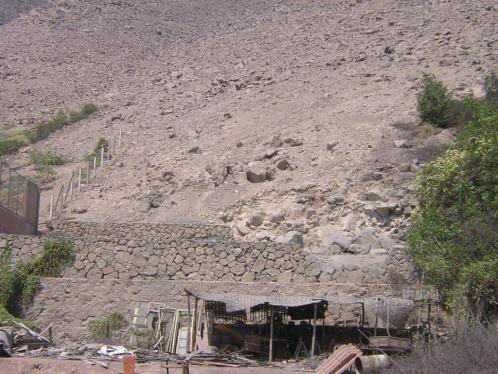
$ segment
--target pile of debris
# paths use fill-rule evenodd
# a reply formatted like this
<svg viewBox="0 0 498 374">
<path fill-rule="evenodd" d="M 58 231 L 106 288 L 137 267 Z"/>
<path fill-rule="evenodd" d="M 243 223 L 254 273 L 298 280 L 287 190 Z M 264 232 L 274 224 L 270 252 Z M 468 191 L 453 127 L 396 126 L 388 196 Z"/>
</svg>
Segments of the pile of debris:
<svg viewBox="0 0 498 374">
<path fill-rule="evenodd" d="M 45 337 L 32 330 L 22 323 L 15 321 L 11 321 L 9 326 L 4 326 L 0 328 L 0 356 L 9 357 L 14 354 L 21 355 L 32 350 L 42 349 L 49 347 L 52 343 L 51 339 Z M 49 326 L 46 330 L 51 336 L 51 327 Z"/>
</svg>

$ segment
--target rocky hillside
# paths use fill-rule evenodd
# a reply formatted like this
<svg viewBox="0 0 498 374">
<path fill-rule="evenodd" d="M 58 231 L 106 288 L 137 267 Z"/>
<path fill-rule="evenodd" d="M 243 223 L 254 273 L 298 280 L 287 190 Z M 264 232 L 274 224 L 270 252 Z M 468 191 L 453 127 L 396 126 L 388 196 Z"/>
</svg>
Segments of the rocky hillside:
<svg viewBox="0 0 498 374">
<path fill-rule="evenodd" d="M 498 7 L 491 1 L 346 0 L 274 0 L 141 1 L 53 0 L 22 14 L 7 12 L 0 27 L 0 121 L 3 131 L 34 126 L 60 109 L 71 110 L 89 101 L 105 108 L 91 118 L 59 131 L 33 148 L 55 148 L 75 163 L 59 169 L 59 180 L 44 187 L 44 210 L 50 194 L 101 137 L 109 138 L 123 130 L 123 156 L 108 167 L 102 182 L 72 202 L 66 215 L 89 221 L 196 221 L 230 224 L 236 237 L 301 242 L 311 248 L 329 253 L 364 253 L 402 243 L 408 219 L 417 205 L 412 193 L 414 177 L 421 164 L 452 139 L 449 129 L 438 133 L 421 125 L 416 110 L 415 96 L 424 72 L 433 72 L 460 96 L 470 93 L 481 95 L 483 77 L 498 64 Z M 7 159 L 25 173 L 31 173 L 25 152 Z M 15 2 L 7 0 L 7 10 Z"/>
</svg>

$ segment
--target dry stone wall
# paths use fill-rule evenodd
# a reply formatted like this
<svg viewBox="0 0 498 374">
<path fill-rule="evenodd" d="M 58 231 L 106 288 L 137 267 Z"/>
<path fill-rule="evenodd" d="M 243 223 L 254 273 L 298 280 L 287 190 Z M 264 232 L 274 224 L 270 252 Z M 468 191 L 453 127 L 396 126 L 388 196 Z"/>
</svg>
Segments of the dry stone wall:
<svg viewBox="0 0 498 374">
<path fill-rule="evenodd" d="M 117 280 L 105 279 L 101 280 L 54 278 L 45 278 L 32 306 L 27 311 L 26 318 L 42 327 L 52 324 L 56 343 L 91 341 L 88 326 L 91 320 L 104 318 L 114 312 L 122 313 L 130 321 L 137 302 L 159 302 L 173 308 L 186 308 L 185 289 L 201 292 L 221 292 L 248 293 L 262 295 L 304 295 L 329 299 L 340 296 L 371 297 L 369 296 L 402 297 L 414 291 L 409 288 L 395 290 L 388 285 L 372 285 L 367 288 L 360 285 L 344 284 L 336 282 L 327 282 L 319 284 L 302 282 L 282 284 L 271 283 L 211 282 L 176 280 Z M 328 308 L 327 323 L 346 321 L 356 321 L 362 313 L 358 306 L 347 306 L 331 303 Z"/>
<path fill-rule="evenodd" d="M 394 249 L 382 256 L 362 255 L 340 255 L 324 258 L 306 251 L 296 244 L 284 244 L 269 242 L 214 241 L 199 239 L 177 239 L 160 236 L 154 236 L 145 241 L 132 238 L 112 236 L 78 236 L 65 238 L 75 242 L 76 260 L 72 266 L 64 270 L 63 276 L 70 278 L 107 279 L 177 279 L 211 281 L 272 282 L 321 282 L 334 281 L 357 284 L 408 284 L 411 276 L 411 268 L 400 249 Z M 8 245 L 11 249 L 12 262 L 42 253 L 43 240 L 51 237 L 0 235 L 0 251 Z"/>
<path fill-rule="evenodd" d="M 106 236 L 125 239 L 144 240 L 150 241 L 156 238 L 167 239 L 199 239 L 222 240 L 228 240 L 232 239 L 230 228 L 226 226 L 218 225 L 190 224 L 159 224 L 137 223 L 102 223 L 56 220 L 51 222 L 51 236 L 68 236 L 77 237 Z"/>
</svg>

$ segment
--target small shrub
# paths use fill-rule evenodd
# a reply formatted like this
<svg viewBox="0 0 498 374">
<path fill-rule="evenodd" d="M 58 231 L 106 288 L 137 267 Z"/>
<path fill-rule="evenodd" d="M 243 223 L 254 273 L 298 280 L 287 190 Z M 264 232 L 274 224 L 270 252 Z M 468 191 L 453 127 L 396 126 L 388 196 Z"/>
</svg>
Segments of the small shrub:
<svg viewBox="0 0 498 374">
<path fill-rule="evenodd" d="M 446 127 L 450 124 L 448 112 L 452 101 L 452 95 L 448 91 L 447 87 L 441 82 L 435 79 L 434 75 L 424 74 L 423 83 L 423 89 L 418 95 L 417 99 L 418 103 L 418 110 L 423 120 L 439 127 Z"/>
<path fill-rule="evenodd" d="M 498 109 L 498 75 L 494 72 L 493 72 L 486 77 L 484 86 L 486 93 L 486 99 L 489 103 L 491 105 L 496 109 Z"/>
<path fill-rule="evenodd" d="M 467 100 L 460 100 L 452 99 L 449 104 L 447 113 L 448 121 L 449 125 L 454 126 L 463 126 L 472 121 L 474 117 L 472 109 L 469 106 Z"/>
<path fill-rule="evenodd" d="M 23 307 L 29 304 L 39 287 L 40 282 L 39 277 L 44 276 L 59 277 L 63 268 L 74 261 L 73 243 L 65 240 L 49 241 L 44 241 L 44 246 L 42 254 L 27 261 L 18 263 L 15 268 L 9 265 L 10 257 L 10 250 L 8 247 L 1 256 L 0 273 L 0 306 L 4 307 L 6 311 L 16 316 L 22 312 Z"/>
<path fill-rule="evenodd" d="M 119 313 L 115 312 L 105 318 L 100 320 L 94 320 L 90 321 L 88 327 L 91 333 L 94 340 L 98 342 L 107 342 L 111 340 L 113 332 L 125 328 L 128 324 L 128 323 L 123 315 Z"/>
<path fill-rule="evenodd" d="M 431 374 L 436 373 L 440 374 L 475 373 L 492 374 L 497 372 L 498 364 L 498 332 L 495 327 L 487 330 L 481 327 L 476 328 L 468 328 L 455 332 L 450 338 L 450 340 L 444 343 L 434 343 L 420 347 L 406 358 L 396 359 L 396 364 L 392 369 L 387 371 L 387 373 L 418 374 Z"/>
<path fill-rule="evenodd" d="M 18 132 L 18 133 L 7 135 L 3 137 L 0 137 L 0 156 L 15 153 L 20 149 L 30 144 L 30 138 L 26 134 L 22 132 Z"/>
<path fill-rule="evenodd" d="M 86 104 L 81 107 L 80 111 L 74 111 L 70 112 L 69 121 L 72 123 L 74 123 L 87 118 L 92 114 L 98 111 L 98 107 L 94 104 Z"/>
<path fill-rule="evenodd" d="M 58 166 L 62 165 L 66 162 L 63 156 L 59 154 L 52 150 L 42 151 L 34 150 L 29 153 L 30 159 L 34 166 L 34 168 L 40 178 L 47 182 L 55 173 L 55 172 L 52 166 Z"/>
<path fill-rule="evenodd" d="M 68 117 L 63 111 L 59 111 L 51 120 L 46 123 L 42 123 L 30 130 L 22 131 L 12 134 L 0 135 L 0 156 L 17 152 L 21 148 L 28 145 L 47 138 L 52 133 L 70 124 L 86 118 L 94 112 L 98 111 L 98 107 L 94 104 L 84 104 L 78 112 L 71 112 Z"/>
<path fill-rule="evenodd" d="M 102 148 L 104 148 L 104 152 L 108 152 L 109 143 L 107 139 L 103 138 L 99 138 L 99 139 L 94 149 L 85 157 L 85 161 L 90 162 L 88 163 L 93 163 L 93 160 L 96 156 L 96 166 L 100 166 L 101 158 L 101 152 Z"/>
</svg>

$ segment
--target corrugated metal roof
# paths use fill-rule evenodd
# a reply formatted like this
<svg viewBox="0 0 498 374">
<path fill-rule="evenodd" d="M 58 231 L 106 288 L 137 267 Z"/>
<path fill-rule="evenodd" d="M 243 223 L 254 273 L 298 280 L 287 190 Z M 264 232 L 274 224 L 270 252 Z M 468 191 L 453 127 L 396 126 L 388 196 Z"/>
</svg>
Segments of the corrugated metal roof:
<svg viewBox="0 0 498 374">
<path fill-rule="evenodd" d="M 286 296 L 280 295 L 270 296 L 254 295 L 234 293 L 214 293 L 194 292 L 186 290 L 190 294 L 200 299 L 207 301 L 212 301 L 225 303 L 226 307 L 226 311 L 230 313 L 243 310 L 247 310 L 258 305 L 267 303 L 274 306 L 289 307 L 296 307 L 315 304 L 319 304 L 325 300 L 315 299 L 304 296 Z"/>
</svg>

